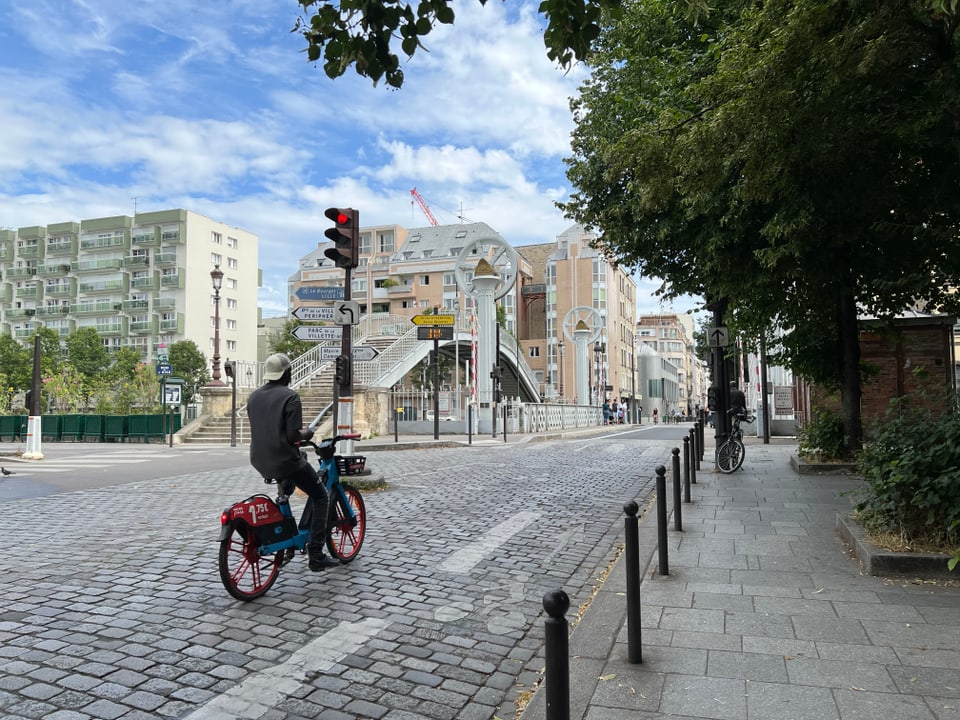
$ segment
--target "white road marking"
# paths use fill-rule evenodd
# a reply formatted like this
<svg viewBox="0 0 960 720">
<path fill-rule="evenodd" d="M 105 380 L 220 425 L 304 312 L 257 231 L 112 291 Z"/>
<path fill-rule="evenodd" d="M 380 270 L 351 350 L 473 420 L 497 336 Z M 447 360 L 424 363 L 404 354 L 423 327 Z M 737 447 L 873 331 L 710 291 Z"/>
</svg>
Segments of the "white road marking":
<svg viewBox="0 0 960 720">
<path fill-rule="evenodd" d="M 280 664 L 255 673 L 235 687 L 211 700 L 187 716 L 185 720 L 234 720 L 241 719 L 254 720 L 261 717 L 299 689 L 309 674 L 326 672 L 346 656 L 355 651 L 389 625 L 390 621 L 383 619 L 369 618 L 356 623 L 344 622 L 293 653 L 289 659 Z"/>
<path fill-rule="evenodd" d="M 542 513 L 531 511 L 523 511 L 504 521 L 489 530 L 474 542 L 449 556 L 438 568 L 443 571 L 461 573 L 468 573 L 489 553 L 502 545 L 532 522 L 540 517 Z"/>
</svg>

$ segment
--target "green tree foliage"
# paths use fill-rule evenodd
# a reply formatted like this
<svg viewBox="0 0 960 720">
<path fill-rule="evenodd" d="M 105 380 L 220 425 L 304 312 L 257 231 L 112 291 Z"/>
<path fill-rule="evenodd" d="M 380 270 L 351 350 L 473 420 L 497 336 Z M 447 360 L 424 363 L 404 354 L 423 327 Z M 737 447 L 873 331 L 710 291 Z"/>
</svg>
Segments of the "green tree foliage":
<svg viewBox="0 0 960 720">
<path fill-rule="evenodd" d="M 304 341 L 294 337 L 292 333 L 295 328 L 302 324 L 310 324 L 292 318 L 286 320 L 282 328 L 271 332 L 268 338 L 268 343 L 271 353 L 284 353 L 292 360 L 302 355 L 317 344 L 313 342 Z"/>
<path fill-rule="evenodd" d="M 30 388 L 32 372 L 32 360 L 30 351 L 23 345 L 15 340 L 11 334 L 0 335 L 0 371 L 5 377 L 5 383 L 8 393 L 22 392 Z"/>
<path fill-rule="evenodd" d="M 960 274 L 957 232 L 960 215 L 960 155 L 955 139 L 960 107 L 956 46 L 957 10 L 903 0 L 881 3 L 829 0 L 726 3 L 697 26 L 691 25 L 675 4 L 660 0 L 640 0 L 603 34 L 591 63 L 593 73 L 573 107 L 577 126 L 567 175 L 578 191 L 563 207 L 570 218 L 603 232 L 599 245 L 610 258 L 647 275 L 665 278 L 665 295 L 689 293 L 727 302 L 740 327 L 757 333 L 773 324 L 787 331 L 771 356 L 818 381 L 841 390 L 845 434 L 856 447 L 860 438 L 857 310 L 888 317 L 915 302 L 943 306 L 953 300 L 945 290 Z"/>
<path fill-rule="evenodd" d="M 174 376 L 184 379 L 183 398 L 185 404 L 191 404 L 199 388 L 210 381 L 206 358 L 193 341 L 184 340 L 173 343 L 169 346 L 168 351 L 170 362 Z"/>
<path fill-rule="evenodd" d="M 93 377 L 98 375 L 110 366 L 110 356 L 99 334 L 92 326 L 78 329 L 67 338 L 66 345 L 66 357 L 70 364 L 81 374 Z"/>
</svg>

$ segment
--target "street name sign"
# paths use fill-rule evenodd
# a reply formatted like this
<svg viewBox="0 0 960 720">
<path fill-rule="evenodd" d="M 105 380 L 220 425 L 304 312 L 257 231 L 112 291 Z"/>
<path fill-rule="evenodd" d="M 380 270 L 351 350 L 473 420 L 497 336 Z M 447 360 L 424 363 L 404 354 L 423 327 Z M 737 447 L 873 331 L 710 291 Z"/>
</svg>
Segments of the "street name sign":
<svg viewBox="0 0 960 720">
<path fill-rule="evenodd" d="M 292 314 L 295 319 L 306 321 L 320 321 L 333 322 L 335 318 L 335 309 L 331 306 L 299 306 L 293 310 Z"/>
<path fill-rule="evenodd" d="M 161 362 L 156 365 L 156 371 L 158 375 L 172 375 L 172 364 Z"/>
<path fill-rule="evenodd" d="M 379 355 L 378 351 L 374 348 L 365 346 L 352 348 L 352 360 L 359 362 L 364 362 L 371 361 Z M 324 346 L 320 348 L 320 361 L 327 361 L 334 360 L 343 353 L 341 348 L 333 346 Z"/>
<path fill-rule="evenodd" d="M 297 298 L 304 301 L 315 300 L 342 300 L 344 296 L 344 287 L 338 287 L 302 286 L 296 289 L 295 294 Z"/>
<path fill-rule="evenodd" d="M 446 314 L 442 315 L 433 315 L 421 314 L 412 317 L 412 322 L 418 326 L 454 326 L 455 316 Z"/>
<path fill-rule="evenodd" d="M 338 340 L 342 340 L 342 326 L 320 326 L 300 325 L 292 330 L 291 334 L 298 339 L 306 341 L 315 341 Z"/>
</svg>

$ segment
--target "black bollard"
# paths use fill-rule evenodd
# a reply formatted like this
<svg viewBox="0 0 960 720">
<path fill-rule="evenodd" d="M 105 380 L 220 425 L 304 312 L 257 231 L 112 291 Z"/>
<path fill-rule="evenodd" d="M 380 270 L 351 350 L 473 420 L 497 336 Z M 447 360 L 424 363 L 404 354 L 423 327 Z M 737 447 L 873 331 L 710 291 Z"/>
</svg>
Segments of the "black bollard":
<svg viewBox="0 0 960 720">
<path fill-rule="evenodd" d="M 656 469 L 657 519 L 658 531 L 659 575 L 669 575 L 668 561 L 667 530 L 666 477 L 666 468 L 660 464 Z"/>
<path fill-rule="evenodd" d="M 633 664 L 642 663 L 642 640 L 640 587 L 641 583 L 640 570 L 638 528 L 638 504 L 632 500 L 622 506 L 626 515 L 625 522 L 625 558 L 626 578 L 628 661 Z"/>
<path fill-rule="evenodd" d="M 691 490 L 690 486 L 691 476 L 691 448 L 690 443 L 691 437 L 683 437 L 683 452 L 684 474 L 684 503 L 691 503 Z"/>
<path fill-rule="evenodd" d="M 570 605 L 569 597 L 562 589 L 547 591 L 543 597 L 543 606 L 548 616 L 545 622 L 545 674 L 546 720 L 570 720 L 569 698 L 569 674 L 568 623 L 564 616 Z"/>
<path fill-rule="evenodd" d="M 696 475 L 696 471 L 700 468 L 699 455 L 699 450 L 697 447 L 697 435 L 694 430 L 690 430 L 689 436 L 693 449 L 693 454 L 696 459 L 691 464 L 691 480 L 692 484 L 697 484 Z"/>
<path fill-rule="evenodd" d="M 673 501 L 674 527 L 676 531 L 682 531 L 681 491 L 680 466 L 680 450 L 677 448 L 672 448 L 672 468 L 673 490 Z"/>
<path fill-rule="evenodd" d="M 704 423 L 702 420 L 699 424 L 698 431 L 698 445 L 699 451 L 697 465 L 697 469 L 700 469 L 700 463 L 704 458 L 704 442 L 705 434 Z"/>
</svg>

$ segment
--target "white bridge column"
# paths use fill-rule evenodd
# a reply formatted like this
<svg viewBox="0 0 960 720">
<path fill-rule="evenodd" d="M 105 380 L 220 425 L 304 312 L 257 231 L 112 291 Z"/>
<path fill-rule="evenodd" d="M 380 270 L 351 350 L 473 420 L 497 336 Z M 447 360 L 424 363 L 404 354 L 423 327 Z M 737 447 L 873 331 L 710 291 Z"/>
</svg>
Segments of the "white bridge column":
<svg viewBox="0 0 960 720">
<path fill-rule="evenodd" d="M 577 396 L 577 405 L 591 405 L 589 389 L 588 347 L 592 332 L 582 321 L 583 328 L 579 326 L 573 331 L 575 346 L 575 365 Z"/>
<path fill-rule="evenodd" d="M 496 359 L 495 345 L 496 339 L 496 315 L 494 295 L 497 286 L 500 281 L 500 276 L 492 272 L 492 267 L 484 261 L 480 262 L 474 275 L 474 282 L 477 319 L 477 375 L 476 380 L 479 406 L 478 433 L 491 433 L 493 429 L 493 383 L 490 374 Z M 486 268 L 493 274 L 481 274 Z"/>
</svg>

